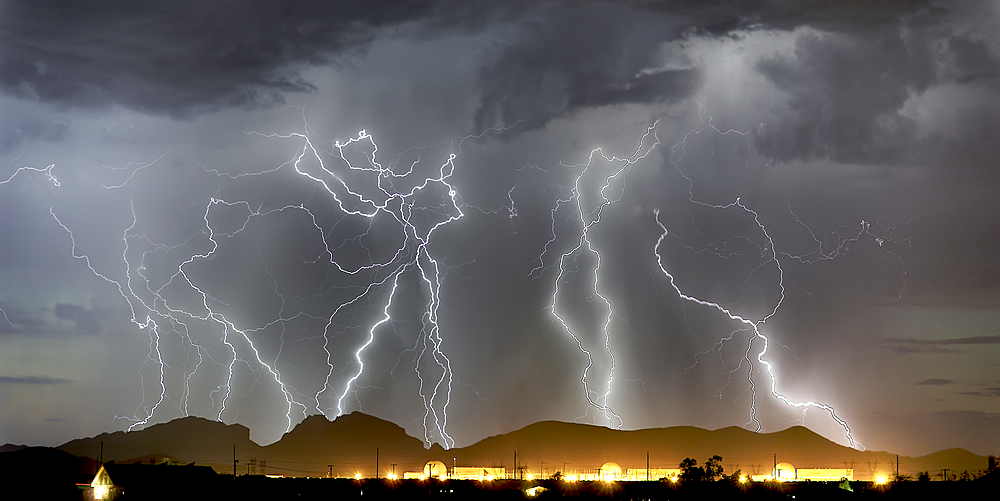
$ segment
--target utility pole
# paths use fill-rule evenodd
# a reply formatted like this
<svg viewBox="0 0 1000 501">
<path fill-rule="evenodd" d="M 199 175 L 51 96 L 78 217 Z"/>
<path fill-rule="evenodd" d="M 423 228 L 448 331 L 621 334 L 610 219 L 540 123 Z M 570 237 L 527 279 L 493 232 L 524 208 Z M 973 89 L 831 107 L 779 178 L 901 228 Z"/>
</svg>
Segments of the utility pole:
<svg viewBox="0 0 1000 501">
<path fill-rule="evenodd" d="M 376 477 L 374 478 L 380 478 L 379 469 L 379 447 L 376 447 L 376 460 L 375 469 Z"/>
<path fill-rule="evenodd" d="M 948 481 L 948 475 L 947 473 L 949 469 L 947 468 L 943 468 L 943 479 L 944 481 Z"/>
<path fill-rule="evenodd" d="M 392 476 L 394 480 L 396 478 L 395 469 L 397 463 L 391 463 L 392 471 Z"/>
<path fill-rule="evenodd" d="M 102 465 L 103 467 L 103 453 L 104 443 L 105 442 L 101 441 L 100 446 L 99 466 L 98 470 Z"/>
<path fill-rule="evenodd" d="M 774 454 L 774 460 L 772 472 L 772 478 L 777 479 L 778 475 L 777 469 L 776 466 L 776 454 Z"/>
<path fill-rule="evenodd" d="M 233 473 L 234 479 L 236 478 L 237 474 L 237 465 L 238 461 L 236 458 L 236 446 L 234 443 L 233 448 Z"/>
<path fill-rule="evenodd" d="M 328 478 L 332 478 L 332 467 L 335 465 L 331 464 L 328 464 Z"/>
<path fill-rule="evenodd" d="M 647 450 L 646 457 L 646 479 L 647 483 L 650 479 L 649 460 L 649 453 Z"/>
<path fill-rule="evenodd" d="M 516 454 L 516 450 L 515 448 L 513 455 L 514 453 L 514 468 L 512 472 L 512 479 L 516 479 L 516 470 L 518 465 L 517 463 Z"/>
</svg>

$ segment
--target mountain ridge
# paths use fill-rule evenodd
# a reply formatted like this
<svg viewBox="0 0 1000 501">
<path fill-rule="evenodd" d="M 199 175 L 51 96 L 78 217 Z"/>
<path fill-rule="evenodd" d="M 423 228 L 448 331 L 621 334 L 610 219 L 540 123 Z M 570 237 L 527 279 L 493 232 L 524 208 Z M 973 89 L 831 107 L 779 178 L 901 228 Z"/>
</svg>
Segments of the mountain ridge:
<svg viewBox="0 0 1000 501">
<path fill-rule="evenodd" d="M 850 468 L 853 463 L 854 478 L 862 479 L 895 472 L 895 455 L 885 451 L 859 451 L 835 443 L 800 425 L 776 432 L 758 433 L 734 426 L 712 430 L 691 426 L 622 430 L 587 424 L 543 420 L 507 433 L 490 436 L 468 446 L 446 450 L 435 444 L 428 448 L 421 439 L 410 436 L 397 424 L 358 411 L 330 420 L 321 415 L 309 416 L 273 443 L 262 447 L 251 440 L 248 427 L 195 417 L 180 418 L 136 431 L 106 433 L 70 441 L 57 448 L 75 455 L 96 458 L 104 441 L 104 460 L 164 454 L 189 462 L 213 466 L 217 471 L 233 473 L 234 446 L 239 475 L 251 472 L 250 459 L 256 468 L 265 460 L 267 472 L 296 476 L 352 476 L 357 474 L 386 476 L 393 467 L 397 475 L 407 471 L 420 471 L 427 461 L 438 460 L 449 466 L 500 466 L 512 471 L 517 450 L 517 465 L 546 476 L 565 469 L 578 472 L 594 470 L 606 462 L 616 462 L 624 468 L 644 468 L 648 457 L 650 468 L 674 468 L 687 456 L 703 461 L 716 454 L 722 456 L 727 474 L 739 468 L 744 473 L 769 473 L 773 462 L 788 462 L 799 468 Z M 947 449 L 919 457 L 900 456 L 900 474 L 916 475 L 920 470 L 935 473 L 944 467 L 956 472 L 986 469 L 986 458 L 962 449 Z"/>
</svg>

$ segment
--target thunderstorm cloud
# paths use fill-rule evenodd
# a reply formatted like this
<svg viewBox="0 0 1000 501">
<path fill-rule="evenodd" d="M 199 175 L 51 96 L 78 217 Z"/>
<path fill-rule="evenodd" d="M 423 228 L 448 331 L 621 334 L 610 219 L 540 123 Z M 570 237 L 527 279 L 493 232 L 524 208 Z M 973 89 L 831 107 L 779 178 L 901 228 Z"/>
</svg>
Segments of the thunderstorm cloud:
<svg viewBox="0 0 1000 501">
<path fill-rule="evenodd" d="M 546 418 L 628 428 L 679 425 L 774 430 L 801 423 L 839 443 L 915 454 L 954 446 L 997 454 L 995 398 L 995 379 L 1000 313 L 1000 210 L 994 200 L 1000 181 L 1000 10 L 994 4 L 933 1 L 830 2 L 580 1 L 138 1 L 0 0 L 0 329 L 0 401 L 8 402 L 0 442 L 51 444 L 108 430 L 134 429 L 188 415 L 246 424 L 257 441 L 270 443 L 307 416 L 363 411 L 395 422 L 428 444 L 463 445 Z M 783 402 L 815 402 L 804 412 Z"/>
</svg>

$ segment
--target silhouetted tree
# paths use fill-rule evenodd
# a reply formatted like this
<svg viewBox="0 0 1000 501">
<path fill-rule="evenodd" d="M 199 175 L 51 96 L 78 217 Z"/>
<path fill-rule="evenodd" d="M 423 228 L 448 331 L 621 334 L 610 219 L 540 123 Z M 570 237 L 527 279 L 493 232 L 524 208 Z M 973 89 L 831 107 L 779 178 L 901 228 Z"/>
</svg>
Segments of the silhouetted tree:
<svg viewBox="0 0 1000 501">
<path fill-rule="evenodd" d="M 701 481 L 705 476 L 705 470 L 697 466 L 697 460 L 692 458 L 686 458 L 680 462 L 679 467 L 681 471 L 679 477 L 683 482 L 692 482 Z"/>
<path fill-rule="evenodd" d="M 723 477 L 723 468 L 721 464 L 722 457 L 718 455 L 713 455 L 710 459 L 705 462 L 704 471 L 704 479 L 708 481 L 714 481 Z"/>
<path fill-rule="evenodd" d="M 727 476 L 723 475 L 723 479 L 730 483 L 735 484 L 739 484 L 742 476 L 741 470 L 737 469 L 731 475 Z"/>
<path fill-rule="evenodd" d="M 704 467 L 697 466 L 697 460 L 692 458 L 686 458 L 679 463 L 680 475 L 680 479 L 687 482 L 708 481 L 715 481 L 723 478 L 723 468 L 721 464 L 722 456 L 715 455 L 704 463 Z"/>
<path fill-rule="evenodd" d="M 930 480 L 930 478 L 929 471 L 923 471 L 918 473 L 918 475 L 917 480 L 923 482 L 931 481 Z"/>
</svg>

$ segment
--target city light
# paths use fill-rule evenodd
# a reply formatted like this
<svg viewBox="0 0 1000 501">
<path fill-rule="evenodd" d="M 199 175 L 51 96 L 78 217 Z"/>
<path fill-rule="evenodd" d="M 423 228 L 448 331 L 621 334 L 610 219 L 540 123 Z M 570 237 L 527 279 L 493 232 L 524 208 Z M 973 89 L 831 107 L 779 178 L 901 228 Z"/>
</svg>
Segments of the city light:
<svg viewBox="0 0 1000 501">
<path fill-rule="evenodd" d="M 94 500 L 102 501 L 108 498 L 109 490 L 108 485 L 96 485 L 93 489 Z"/>
</svg>

